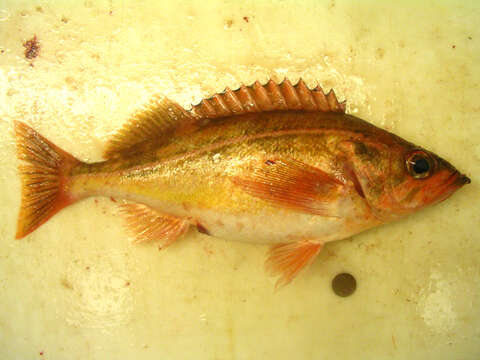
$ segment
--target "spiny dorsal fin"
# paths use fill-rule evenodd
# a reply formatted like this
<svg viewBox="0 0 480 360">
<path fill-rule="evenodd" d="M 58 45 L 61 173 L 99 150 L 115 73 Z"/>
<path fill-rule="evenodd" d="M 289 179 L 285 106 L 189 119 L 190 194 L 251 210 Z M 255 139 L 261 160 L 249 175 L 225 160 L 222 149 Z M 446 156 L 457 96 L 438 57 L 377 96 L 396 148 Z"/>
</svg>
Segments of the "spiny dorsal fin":
<svg viewBox="0 0 480 360">
<path fill-rule="evenodd" d="M 171 137 L 176 130 L 194 122 L 194 117 L 176 103 L 166 98 L 155 97 L 152 101 L 139 110 L 135 112 L 123 127 L 110 139 L 104 152 L 105 158 L 112 158 L 120 155 L 145 152 L 148 149 L 157 147 L 162 144 Z"/>
<path fill-rule="evenodd" d="M 270 79 L 264 86 L 257 81 L 253 84 L 249 86 L 242 85 L 241 87 L 233 91 L 227 87 L 222 93 L 218 93 L 209 98 L 202 100 L 199 104 L 192 107 L 191 112 L 195 115 L 201 118 L 214 118 L 251 113 L 267 111 L 284 110 L 297 110 L 345 113 L 345 102 L 340 103 L 337 98 L 333 90 L 325 94 L 320 86 L 313 89 L 309 89 L 301 78 L 295 86 L 286 78 L 284 81 L 278 84 Z"/>
<path fill-rule="evenodd" d="M 130 119 L 113 137 L 108 143 L 103 156 L 108 159 L 123 155 L 146 154 L 148 150 L 157 148 L 163 144 L 175 134 L 191 126 L 201 126 L 201 120 L 252 113 L 281 110 L 296 110 L 345 113 L 345 101 L 340 104 L 333 90 L 325 94 L 320 86 L 310 90 L 301 78 L 297 84 L 293 86 L 287 78 L 283 82 L 277 83 L 272 80 L 268 81 L 265 85 L 261 85 L 258 81 L 249 86 L 242 85 L 239 89 L 233 91 L 228 88 L 222 93 L 218 93 L 211 97 L 203 100 L 197 105 L 192 106 L 191 110 L 187 111 L 174 102 L 167 99 L 157 97 L 144 107 L 136 112 Z"/>
</svg>

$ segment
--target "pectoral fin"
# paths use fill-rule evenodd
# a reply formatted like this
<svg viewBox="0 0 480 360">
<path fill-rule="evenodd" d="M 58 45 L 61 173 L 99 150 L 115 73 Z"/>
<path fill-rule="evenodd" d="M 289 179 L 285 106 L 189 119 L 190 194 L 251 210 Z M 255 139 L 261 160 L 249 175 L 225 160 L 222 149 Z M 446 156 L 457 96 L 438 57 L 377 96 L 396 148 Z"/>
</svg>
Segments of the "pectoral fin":
<svg viewBox="0 0 480 360">
<path fill-rule="evenodd" d="M 344 186 L 341 181 L 319 169 L 296 160 L 288 159 L 267 159 L 256 168 L 251 176 L 247 177 L 236 177 L 232 179 L 234 183 L 253 196 L 270 202 L 275 205 L 288 208 L 307 213 L 331 217 L 337 217 L 329 208 L 329 203 L 340 194 Z"/>
<path fill-rule="evenodd" d="M 160 213 L 153 209 L 143 204 L 128 204 L 121 205 L 121 212 L 125 215 L 127 224 L 127 229 L 135 238 L 136 243 L 155 241 L 160 241 L 160 248 L 166 247 L 175 241 L 188 230 L 190 223 L 184 219 Z"/>
<path fill-rule="evenodd" d="M 309 240 L 304 240 L 294 243 L 284 243 L 275 245 L 271 247 L 266 263 L 266 269 L 271 274 L 280 277 L 276 283 L 276 288 L 284 286 L 291 282 L 298 274 L 303 269 L 310 265 L 323 247 L 322 243 L 313 242 Z"/>
</svg>

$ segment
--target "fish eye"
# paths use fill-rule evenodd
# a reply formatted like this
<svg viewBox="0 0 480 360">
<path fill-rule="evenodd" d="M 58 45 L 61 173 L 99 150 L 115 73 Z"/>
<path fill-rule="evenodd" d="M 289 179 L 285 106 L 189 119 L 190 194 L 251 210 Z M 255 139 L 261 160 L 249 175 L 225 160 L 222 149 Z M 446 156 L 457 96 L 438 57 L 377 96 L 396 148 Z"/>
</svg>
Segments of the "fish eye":
<svg viewBox="0 0 480 360">
<path fill-rule="evenodd" d="M 415 151 L 407 156 L 406 163 L 406 168 L 410 175 L 416 179 L 423 179 L 428 177 L 431 175 L 433 168 L 433 159 L 426 153 L 422 151 Z"/>
</svg>

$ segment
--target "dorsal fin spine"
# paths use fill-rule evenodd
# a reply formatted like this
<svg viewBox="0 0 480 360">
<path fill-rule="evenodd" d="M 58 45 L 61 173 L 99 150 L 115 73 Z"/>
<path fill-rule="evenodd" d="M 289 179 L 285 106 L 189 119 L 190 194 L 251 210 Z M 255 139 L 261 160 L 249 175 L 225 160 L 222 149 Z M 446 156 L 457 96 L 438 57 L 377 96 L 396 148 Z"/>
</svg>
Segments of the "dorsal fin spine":
<svg viewBox="0 0 480 360">
<path fill-rule="evenodd" d="M 222 116 L 227 116 L 231 115 L 231 111 L 227 105 L 224 102 L 222 98 L 219 94 L 215 94 L 211 99 L 211 103 L 215 110 L 217 114 L 219 114 Z"/>
<path fill-rule="evenodd" d="M 210 103 L 209 99 L 205 99 L 202 101 L 203 107 L 204 112 L 205 110 L 206 116 L 204 117 L 214 117 L 216 114 L 215 110 L 211 104 Z"/>
<path fill-rule="evenodd" d="M 329 111 L 329 105 L 325 95 L 321 87 L 317 86 L 312 93 L 313 95 L 317 105 L 320 110 L 321 111 L 325 111 L 323 112 Z"/>
<path fill-rule="evenodd" d="M 242 101 L 243 108 L 248 112 L 258 112 L 259 110 L 255 101 L 251 93 L 250 94 L 250 89 L 248 88 L 244 85 L 242 85 L 239 90 L 238 94 L 239 94 L 240 101 Z"/>
<path fill-rule="evenodd" d="M 229 107 L 231 110 L 233 114 L 243 113 L 244 109 L 241 103 L 230 88 L 227 87 L 224 92 L 224 98 L 225 102 Z"/>
<path fill-rule="evenodd" d="M 301 108 L 301 104 L 295 91 L 295 90 L 288 79 L 285 79 L 280 86 L 281 90 L 286 102 L 289 109 L 291 109 L 296 110 Z"/>
<path fill-rule="evenodd" d="M 297 91 L 299 92 L 302 103 L 303 108 L 307 110 L 312 111 L 316 109 L 315 102 L 312 95 L 310 90 L 307 87 L 303 80 L 302 81 L 301 77 L 297 85 Z"/>
<path fill-rule="evenodd" d="M 253 85 L 253 87 L 256 97 L 261 100 L 259 105 L 262 111 L 269 111 L 273 109 L 273 106 L 270 100 L 269 96 L 265 87 L 261 85 L 257 80 Z"/>
<path fill-rule="evenodd" d="M 287 110 L 288 108 L 285 100 L 280 90 L 280 89 L 279 85 L 272 80 L 271 80 L 267 83 L 267 87 L 270 91 L 271 97 L 272 95 L 271 99 L 275 99 L 272 102 L 276 108 L 276 109 L 281 110 Z"/>
<path fill-rule="evenodd" d="M 340 106 L 333 89 L 331 89 L 327 95 L 327 98 L 330 109 L 334 112 L 338 112 L 340 110 Z"/>
</svg>

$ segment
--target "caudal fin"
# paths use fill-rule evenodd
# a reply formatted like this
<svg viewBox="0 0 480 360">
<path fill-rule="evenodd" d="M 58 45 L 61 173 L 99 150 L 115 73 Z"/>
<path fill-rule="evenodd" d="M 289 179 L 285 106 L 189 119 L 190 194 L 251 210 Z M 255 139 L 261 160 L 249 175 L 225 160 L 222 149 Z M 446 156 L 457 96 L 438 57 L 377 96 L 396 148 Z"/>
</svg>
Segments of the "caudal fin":
<svg viewBox="0 0 480 360">
<path fill-rule="evenodd" d="M 15 121 L 15 131 L 17 143 L 17 150 L 18 158 L 27 164 L 19 165 L 22 187 L 21 205 L 17 225 L 16 239 L 21 238 L 32 232 L 60 210 L 74 202 L 65 189 L 66 178 L 71 168 L 81 162 L 55 145 L 22 122 Z"/>
</svg>

